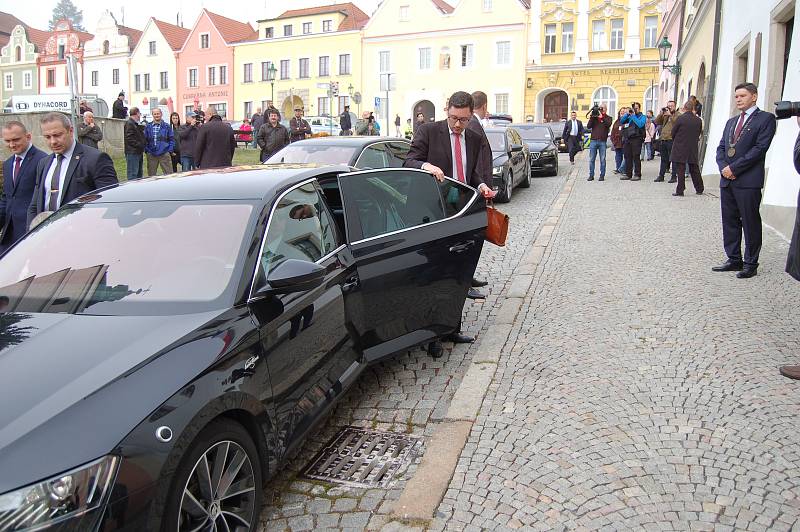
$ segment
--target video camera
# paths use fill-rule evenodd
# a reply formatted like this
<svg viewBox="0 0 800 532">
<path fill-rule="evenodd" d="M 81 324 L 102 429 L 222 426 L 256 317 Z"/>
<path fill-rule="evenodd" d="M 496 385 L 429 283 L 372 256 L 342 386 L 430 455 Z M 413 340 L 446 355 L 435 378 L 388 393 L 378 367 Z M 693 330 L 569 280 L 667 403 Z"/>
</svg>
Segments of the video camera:
<svg viewBox="0 0 800 532">
<path fill-rule="evenodd" d="M 789 118 L 793 116 L 800 116 L 800 102 L 782 101 L 776 103 L 775 114 L 777 119 L 784 119 Z"/>
<path fill-rule="evenodd" d="M 599 105 L 596 101 L 593 105 L 592 107 L 589 111 L 586 116 L 588 118 L 595 118 L 599 117 L 601 113 Z"/>
</svg>

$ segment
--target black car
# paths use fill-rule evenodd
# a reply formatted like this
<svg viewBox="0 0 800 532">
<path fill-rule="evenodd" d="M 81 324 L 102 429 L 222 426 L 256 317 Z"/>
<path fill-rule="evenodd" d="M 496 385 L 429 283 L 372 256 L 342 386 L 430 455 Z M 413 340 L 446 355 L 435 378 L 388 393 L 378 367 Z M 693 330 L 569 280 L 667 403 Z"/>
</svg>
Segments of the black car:
<svg viewBox="0 0 800 532">
<path fill-rule="evenodd" d="M 553 135 L 554 143 L 557 147 L 559 152 L 567 152 L 568 148 L 566 144 L 566 140 L 562 137 L 565 121 L 559 122 L 551 122 L 540 124 L 549 127 Z"/>
<path fill-rule="evenodd" d="M 528 160 L 529 154 L 528 148 L 517 131 L 511 127 L 504 127 L 500 128 L 486 128 L 485 131 L 491 147 L 493 160 L 492 181 L 493 189 L 498 191 L 496 202 L 509 202 L 513 192 L 513 188 L 517 186 L 525 188 L 530 187 L 530 169 Z"/>
<path fill-rule="evenodd" d="M 558 174 L 558 149 L 554 142 L 551 129 L 545 125 L 525 124 L 513 124 L 512 127 L 517 130 L 529 149 L 529 163 L 532 176 L 536 173 L 543 173 L 546 175 L 554 176 Z"/>
<path fill-rule="evenodd" d="M 306 139 L 288 145 L 267 160 L 265 164 L 280 163 L 301 163 L 344 164 L 361 169 L 401 167 L 411 147 L 411 143 L 407 139 L 369 136 L 330 136 Z"/>
<path fill-rule="evenodd" d="M 218 530 L 257 531 L 264 483 L 369 365 L 457 329 L 487 227 L 485 205 L 475 190 L 449 179 L 439 184 L 430 173 L 409 169 L 354 171 L 347 166 L 281 165 L 215 169 L 138 180 L 86 195 L 61 208 L 0 257 L 0 531 L 52 529 L 73 531 Z"/>
</svg>

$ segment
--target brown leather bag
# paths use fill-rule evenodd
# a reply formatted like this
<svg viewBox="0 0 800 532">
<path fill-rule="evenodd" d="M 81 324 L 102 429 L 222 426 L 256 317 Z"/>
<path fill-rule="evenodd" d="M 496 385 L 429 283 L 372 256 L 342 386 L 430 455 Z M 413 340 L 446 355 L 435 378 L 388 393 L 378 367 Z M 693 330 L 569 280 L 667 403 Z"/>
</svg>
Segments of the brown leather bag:
<svg viewBox="0 0 800 532">
<path fill-rule="evenodd" d="M 487 203 L 487 226 L 485 240 L 501 247 L 505 246 L 509 227 L 509 216 L 501 212 L 494 207 L 493 203 L 490 199 Z"/>
</svg>

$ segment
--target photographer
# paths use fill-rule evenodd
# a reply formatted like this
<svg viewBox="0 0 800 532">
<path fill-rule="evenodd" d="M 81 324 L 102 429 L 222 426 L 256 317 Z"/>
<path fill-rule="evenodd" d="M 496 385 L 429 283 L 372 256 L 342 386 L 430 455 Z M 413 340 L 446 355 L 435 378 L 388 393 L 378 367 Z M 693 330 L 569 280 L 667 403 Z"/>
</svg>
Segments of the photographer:
<svg viewBox="0 0 800 532">
<path fill-rule="evenodd" d="M 800 281 L 800 194 L 798 194 L 798 205 L 794 230 L 787 259 L 786 270 L 794 279 Z M 793 379 L 800 379 L 800 365 L 788 365 L 780 367 L 780 373 L 784 376 Z M 800 174 L 800 132 L 795 143 L 793 152 L 794 166 L 797 173 Z M 783 118 L 780 113 L 780 108 L 776 112 L 780 118 Z M 800 125 L 800 115 L 797 118 L 798 125 Z"/>
<path fill-rule="evenodd" d="M 674 101 L 670 100 L 655 119 L 655 124 L 660 127 L 659 144 L 659 150 L 661 161 L 658 177 L 653 181 L 658 182 L 663 182 L 666 171 L 671 167 L 670 159 L 673 141 L 672 132 L 673 127 L 677 118 L 676 105 Z M 675 183 L 677 180 L 674 170 L 670 170 L 671 177 L 668 183 Z"/>
<path fill-rule="evenodd" d="M 362 118 L 356 122 L 355 131 L 355 135 L 366 136 L 373 136 L 378 135 L 373 113 L 368 111 L 362 111 Z"/>
<path fill-rule="evenodd" d="M 641 178 L 641 155 L 642 147 L 645 136 L 646 117 L 641 112 L 641 105 L 637 102 L 633 102 L 627 114 L 623 115 L 620 121 L 623 128 L 623 136 L 626 141 L 624 147 L 624 151 L 626 174 L 626 178 L 620 178 L 638 182 Z"/>
<path fill-rule="evenodd" d="M 594 178 L 596 156 L 599 154 L 600 158 L 600 175 L 597 181 L 604 181 L 606 168 L 607 141 L 612 125 L 612 118 L 606 114 L 606 104 L 599 105 L 595 104 L 591 110 L 587 126 L 591 131 L 589 151 L 590 156 L 589 165 L 589 174 L 588 181 L 592 181 Z"/>
</svg>

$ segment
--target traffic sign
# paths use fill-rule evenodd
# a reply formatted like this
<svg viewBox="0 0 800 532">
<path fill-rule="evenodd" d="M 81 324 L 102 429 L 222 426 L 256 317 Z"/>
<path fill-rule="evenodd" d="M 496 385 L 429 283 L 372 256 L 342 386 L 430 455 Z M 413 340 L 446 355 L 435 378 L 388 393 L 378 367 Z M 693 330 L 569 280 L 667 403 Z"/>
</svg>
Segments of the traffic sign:
<svg viewBox="0 0 800 532">
<path fill-rule="evenodd" d="M 337 97 L 339 93 L 339 82 L 337 81 L 333 81 L 331 82 L 330 83 L 330 87 L 332 94 L 333 97 Z"/>
<path fill-rule="evenodd" d="M 381 103 L 381 98 L 379 97 L 375 97 L 374 102 L 375 107 L 380 107 Z"/>
</svg>

